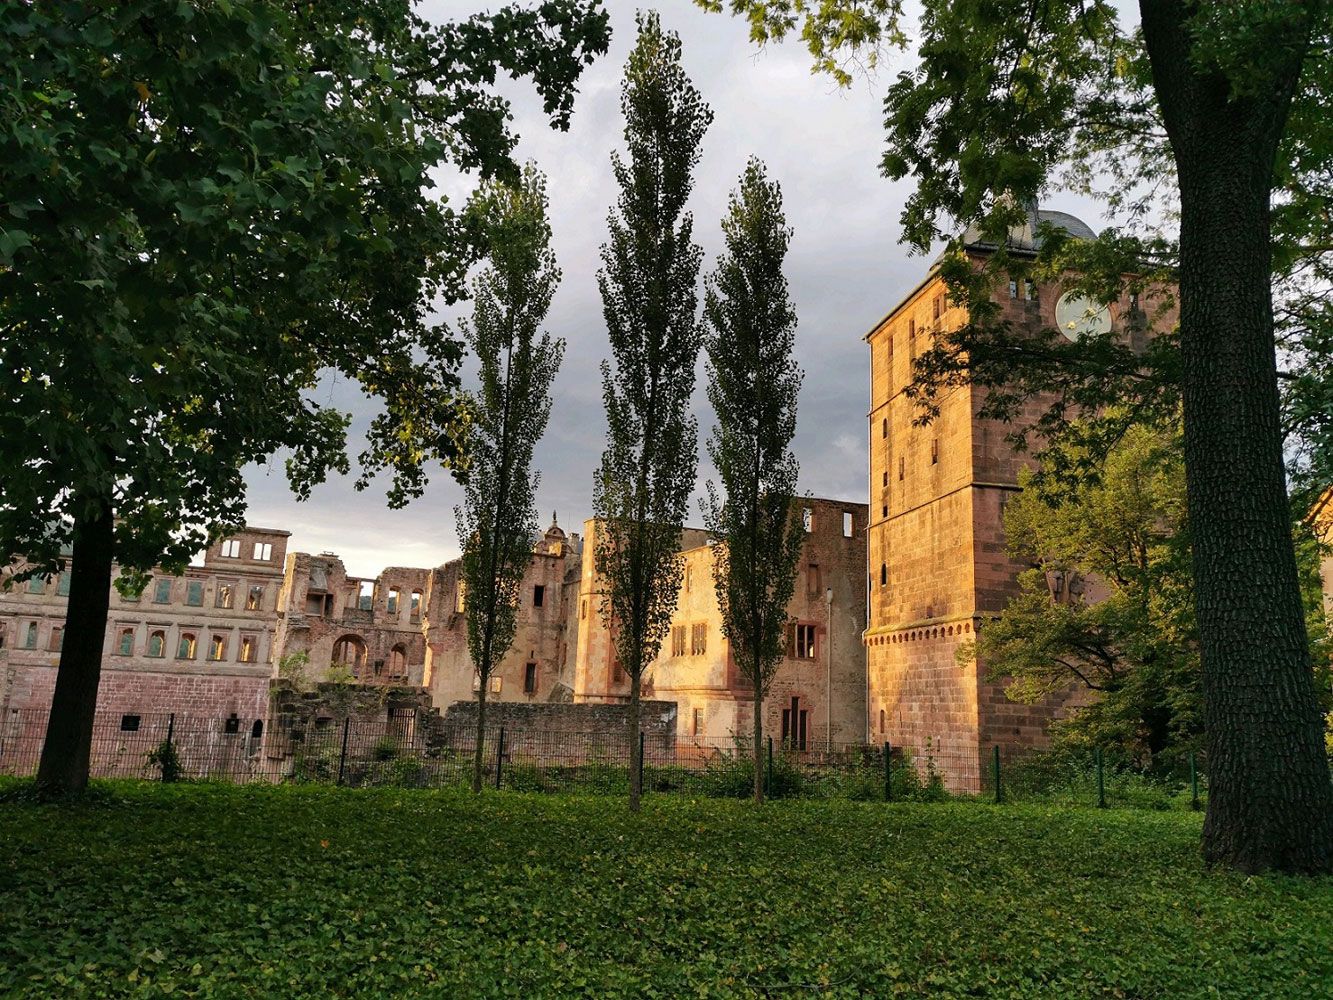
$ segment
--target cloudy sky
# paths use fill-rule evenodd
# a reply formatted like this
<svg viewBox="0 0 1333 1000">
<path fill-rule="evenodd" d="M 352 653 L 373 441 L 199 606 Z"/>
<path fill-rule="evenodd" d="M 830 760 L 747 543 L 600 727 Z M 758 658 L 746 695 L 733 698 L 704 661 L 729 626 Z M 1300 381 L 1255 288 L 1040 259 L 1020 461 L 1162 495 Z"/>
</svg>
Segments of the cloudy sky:
<svg viewBox="0 0 1333 1000">
<path fill-rule="evenodd" d="M 687 0 L 662 0 L 663 25 L 681 34 L 685 68 L 716 114 L 703 148 L 691 205 L 707 271 L 721 248 L 720 217 L 748 156 L 759 155 L 783 188 L 788 220 L 795 232 L 786 269 L 799 319 L 797 357 L 805 372 L 794 449 L 801 466 L 801 489 L 817 496 L 865 501 L 866 491 L 867 352 L 861 337 L 922 275 L 929 262 L 901 246 L 898 219 L 909 186 L 887 182 L 877 171 L 884 138 L 879 102 L 896 66 L 845 91 L 810 73 L 809 55 L 797 41 L 756 51 L 741 20 L 703 13 Z M 609 0 L 613 30 L 611 49 L 583 75 L 570 132 L 549 129 L 537 101 L 523 83 L 507 83 L 502 91 L 513 98 L 519 158 L 534 158 L 549 178 L 554 244 L 564 276 L 548 318 L 547 329 L 568 342 L 564 363 L 556 383 L 550 425 L 536 458 L 543 478 L 537 495 L 542 527 L 556 510 L 564 527 L 576 531 L 590 512 L 591 483 L 605 435 L 597 365 L 609 352 L 595 279 L 608 209 L 616 197 L 608 154 L 621 143 L 619 77 L 634 36 L 634 2 Z M 350 477 L 332 479 L 301 504 L 287 493 L 280 459 L 248 471 L 250 523 L 291 530 L 293 550 L 338 552 L 354 574 L 369 576 L 390 565 L 432 566 L 458 554 L 453 512 L 462 492 L 445 471 L 436 469 L 426 495 L 399 511 L 386 509 L 383 483 L 358 494 Z M 356 389 L 334 384 L 319 391 L 355 415 L 353 434 L 362 433 L 375 409 Z M 451 20 L 497 4 L 481 0 L 425 0 L 421 8 L 432 20 Z M 704 438 L 713 419 L 702 390 L 702 358 L 694 406 Z M 466 177 L 446 178 L 441 191 L 457 204 L 472 184 Z M 699 493 L 712 470 L 704 453 L 699 465 Z M 469 385 L 476 372 L 468 365 L 464 377 Z"/>
</svg>

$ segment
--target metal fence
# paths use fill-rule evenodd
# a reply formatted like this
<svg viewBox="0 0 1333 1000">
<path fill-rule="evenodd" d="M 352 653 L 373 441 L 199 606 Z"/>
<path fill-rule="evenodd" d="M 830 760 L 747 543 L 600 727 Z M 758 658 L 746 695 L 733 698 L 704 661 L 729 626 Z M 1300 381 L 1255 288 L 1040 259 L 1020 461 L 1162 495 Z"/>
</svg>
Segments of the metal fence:
<svg viewBox="0 0 1333 1000">
<path fill-rule="evenodd" d="M 390 786 L 424 788 L 471 785 L 475 763 L 475 732 L 447 732 L 421 723 L 413 710 L 371 718 L 278 717 L 249 727 L 236 720 L 165 714 L 96 717 L 89 770 L 94 778 L 328 783 L 348 787 Z M 870 801 L 970 799 L 998 802 L 1053 801 L 1071 805 L 1199 808 L 1206 788 L 1202 758 L 1189 753 L 1147 777 L 1139 765 L 1101 752 L 1050 754 L 926 745 L 825 743 L 790 746 L 769 738 L 761 749 L 763 786 L 770 797 L 844 798 Z M 540 731 L 498 726 L 487 731 L 481 751 L 486 786 L 525 792 L 626 794 L 632 768 L 642 768 L 644 793 L 744 797 L 752 793 L 754 769 L 753 751 L 747 737 L 712 740 L 645 732 L 632 748 L 624 731 Z M 36 773 L 46 729 L 46 711 L 12 711 L 0 724 L 0 774 L 26 776 Z"/>
</svg>

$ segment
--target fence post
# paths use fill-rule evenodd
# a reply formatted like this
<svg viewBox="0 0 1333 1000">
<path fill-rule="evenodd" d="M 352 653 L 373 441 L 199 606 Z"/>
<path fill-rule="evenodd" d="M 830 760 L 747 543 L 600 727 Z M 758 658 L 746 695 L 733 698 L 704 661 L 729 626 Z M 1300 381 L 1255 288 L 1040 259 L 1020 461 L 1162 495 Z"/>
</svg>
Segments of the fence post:
<svg viewBox="0 0 1333 1000">
<path fill-rule="evenodd" d="M 645 733 L 642 729 L 639 734 L 637 767 L 638 769 L 638 779 L 641 798 L 646 790 L 644 778 L 645 770 Z"/>
<path fill-rule="evenodd" d="M 1191 790 L 1191 810 L 1198 811 L 1200 807 L 1195 751 L 1192 748 L 1189 754 L 1189 763 Z"/>
<path fill-rule="evenodd" d="M 497 751 L 495 777 L 495 789 L 500 790 L 502 783 L 502 771 L 505 742 L 505 728 L 501 727 L 499 733 L 497 745 Z"/>
<path fill-rule="evenodd" d="M 884 788 L 884 801 L 888 802 L 892 801 L 891 775 L 891 746 L 889 741 L 884 741 L 883 746 Z"/>
<path fill-rule="evenodd" d="M 350 715 L 344 720 L 344 730 L 341 744 L 341 748 L 338 772 L 336 784 L 339 786 L 343 785 L 348 744 L 350 724 Z"/>
<path fill-rule="evenodd" d="M 995 803 L 999 804 L 1003 802 L 1003 797 L 1001 781 L 1001 770 L 1000 749 L 998 745 L 993 745 L 993 765 L 994 798 Z"/>
<path fill-rule="evenodd" d="M 1097 790 L 1097 804 L 1098 808 L 1106 808 L 1107 806 L 1105 795 L 1104 778 L 1104 766 L 1102 750 L 1099 746 L 1095 748 L 1095 759 Z"/>
<path fill-rule="evenodd" d="M 171 758 L 174 757 L 174 713 L 170 713 L 166 741 L 167 757 L 161 763 L 162 782 L 171 782 L 175 780 L 176 775 Z"/>
<path fill-rule="evenodd" d="M 772 793 L 773 775 L 773 738 L 770 734 L 767 739 L 766 775 L 765 776 L 765 797 L 771 797 Z"/>
</svg>

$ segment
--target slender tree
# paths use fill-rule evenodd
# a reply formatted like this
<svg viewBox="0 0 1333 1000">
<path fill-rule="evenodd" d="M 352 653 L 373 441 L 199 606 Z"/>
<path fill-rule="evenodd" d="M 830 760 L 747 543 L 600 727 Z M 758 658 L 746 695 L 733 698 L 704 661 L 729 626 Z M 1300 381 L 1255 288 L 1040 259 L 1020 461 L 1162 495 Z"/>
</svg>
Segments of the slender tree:
<svg viewBox="0 0 1333 1000">
<path fill-rule="evenodd" d="M 511 6 L 455 24 L 429 25 L 406 0 L 295 4 L 274 0 L 233 0 L 229 3 L 67 0 L 63 2 L 0 4 L 0 62 L 7 74 L 0 110 L 0 186 L 6 203 L 0 236 L 0 551 L 25 555 L 36 573 L 59 568 L 62 544 L 73 545 L 67 626 L 38 779 L 47 794 L 78 792 L 86 785 L 113 561 L 130 571 L 181 567 L 206 540 L 245 519 L 244 466 L 287 448 L 289 480 L 302 498 L 332 470 L 347 472 L 346 415 L 317 402 L 311 391 L 330 368 L 384 404 L 371 424 L 359 487 L 377 472 L 391 472 L 390 504 L 421 494 L 430 462 L 453 463 L 463 422 L 457 370 L 463 346 L 430 318 L 434 302 L 463 294 L 463 275 L 482 249 L 474 234 L 443 201 L 426 196 L 433 173 L 455 167 L 515 176 L 506 101 L 490 89 L 498 69 L 533 79 L 556 125 L 565 124 L 581 67 L 607 44 L 606 16 L 593 0 L 551 0 L 532 10 Z"/>
<path fill-rule="evenodd" d="M 794 501 L 799 466 L 789 447 L 796 427 L 796 407 L 802 376 L 792 357 L 797 321 L 782 271 L 792 232 L 785 222 L 779 184 L 767 180 L 762 162 L 750 159 L 722 225 L 726 248 L 708 282 L 704 307 L 709 399 L 718 418 L 707 446 L 721 480 L 722 497 L 710 481 L 704 507 L 705 521 L 714 541 L 714 583 L 722 615 L 722 628 L 737 664 L 752 687 L 753 721 L 754 800 L 763 802 L 763 702 L 784 654 L 784 636 L 804 532 Z"/>
<path fill-rule="evenodd" d="M 1086 189 L 1107 180 L 1115 204 L 1142 210 L 1141 191 L 1178 193 L 1179 239 L 1165 241 L 1179 281 L 1179 346 L 1148 372 L 1126 363 L 1122 384 L 1161 385 L 1180 394 L 1210 788 L 1202 845 L 1205 858 L 1246 871 L 1333 872 L 1333 795 L 1316 695 L 1288 505 L 1273 307 L 1274 274 L 1303 261 L 1327 261 L 1326 221 L 1326 177 L 1333 155 L 1327 124 L 1330 23 L 1326 0 L 1140 0 L 1138 29 L 1122 29 L 1116 9 L 1106 1 L 926 0 L 917 67 L 892 85 L 885 103 L 889 145 L 882 167 L 891 178 L 917 178 L 902 219 L 908 239 L 923 251 L 946 234 L 940 224 L 976 223 L 1003 249 L 1006 228 L 1021 222 L 1019 205 L 1060 180 Z M 749 15 L 755 35 L 782 34 L 803 18 L 807 43 L 820 63 L 865 43 L 901 39 L 898 3 L 725 0 L 727 10 Z M 1104 339 L 1070 351 L 1069 365 L 1046 365 L 1054 383 L 1078 393 L 1107 379 L 1087 358 L 1113 355 Z M 1315 405 L 1293 408 L 1315 447 L 1327 447 L 1326 387 L 1318 380 L 1295 383 Z M 1313 305 L 1283 326 L 1307 351 L 1328 349 L 1317 294 Z M 1131 247 L 1140 261 L 1164 246 L 1111 233 L 1098 243 Z M 955 279 L 976 312 L 986 318 L 982 283 Z M 1047 363 L 1052 352 L 1018 344 L 1018 353 Z M 959 343 L 959 355 L 974 365 L 983 355 Z M 1274 228 L 1274 190 L 1283 193 Z M 720 10 L 724 0 L 695 1 Z M 858 30 L 841 32 L 844 18 Z"/>
<path fill-rule="evenodd" d="M 469 462 L 464 479 L 464 503 L 455 510 L 458 535 L 463 544 L 462 578 L 465 583 L 468 647 L 479 681 L 473 791 L 481 791 L 488 684 L 493 671 L 513 644 L 521 581 L 532 560 L 532 540 L 537 530 L 533 497 L 540 477 L 532 468 L 533 452 L 545 429 L 551 406 L 550 389 L 563 357 L 564 341 L 539 332 L 560 279 L 550 241 L 545 178 L 529 163 L 519 184 L 494 182 L 484 185 L 469 207 L 486 235 L 490 263 L 473 282 L 474 317 L 462 324 L 466 339 L 480 363 L 480 380 L 467 442 Z"/>
<path fill-rule="evenodd" d="M 697 425 L 689 410 L 701 333 L 697 315 L 697 281 L 702 252 L 692 241 L 692 217 L 684 211 L 702 138 L 713 116 L 681 67 L 681 45 L 677 34 L 663 31 L 657 13 L 639 14 L 637 41 L 627 63 L 621 96 L 628 161 L 612 153 L 613 170 L 621 193 L 608 221 L 611 239 L 603 247 L 598 280 L 614 363 L 602 362 L 603 392 L 609 439 L 594 486 L 593 505 L 599 524 L 594 556 L 602 587 L 601 611 L 630 684 L 627 736 L 631 762 L 638 751 L 639 705 L 644 668 L 656 657 L 669 626 L 681 583 L 680 535 L 696 470 Z M 630 809 L 638 810 L 641 773 L 631 764 Z"/>
</svg>

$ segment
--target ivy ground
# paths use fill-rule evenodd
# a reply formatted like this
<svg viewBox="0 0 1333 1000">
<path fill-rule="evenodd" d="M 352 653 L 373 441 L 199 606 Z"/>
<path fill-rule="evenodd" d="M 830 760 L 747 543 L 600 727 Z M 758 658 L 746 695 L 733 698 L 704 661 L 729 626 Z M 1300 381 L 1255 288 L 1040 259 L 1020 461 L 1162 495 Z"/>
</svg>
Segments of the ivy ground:
<svg viewBox="0 0 1333 1000">
<path fill-rule="evenodd" d="M 392 790 L 125 784 L 104 787 L 93 804 L 71 807 L 0 801 L 0 996 L 799 997 L 977 996 L 998 997 L 1314 997 L 1333 990 L 1333 880 L 1253 877 L 1203 868 L 1198 815 L 964 803 L 891 805 L 824 801 L 776 802 L 757 811 L 747 803 L 650 796 L 638 817 L 616 799 Z"/>
</svg>

